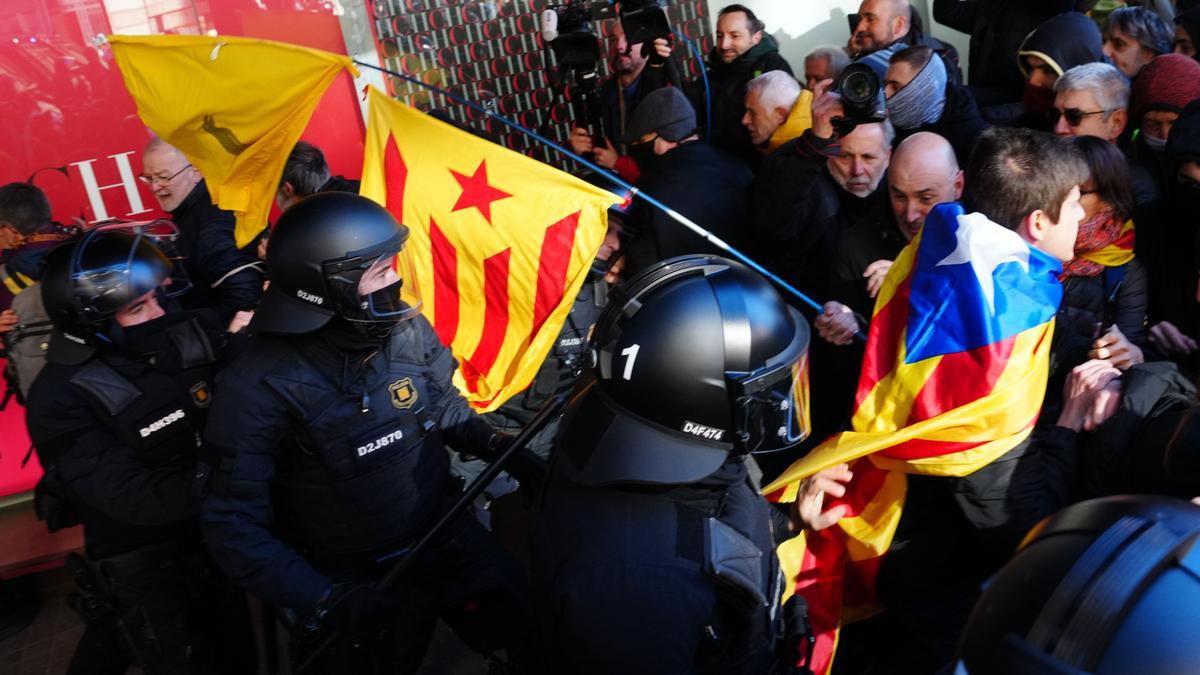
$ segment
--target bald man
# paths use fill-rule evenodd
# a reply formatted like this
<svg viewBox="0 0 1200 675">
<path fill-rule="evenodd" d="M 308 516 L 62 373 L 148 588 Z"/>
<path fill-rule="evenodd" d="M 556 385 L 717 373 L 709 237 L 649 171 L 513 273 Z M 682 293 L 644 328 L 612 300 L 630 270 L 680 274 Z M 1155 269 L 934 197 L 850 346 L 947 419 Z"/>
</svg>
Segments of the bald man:
<svg viewBox="0 0 1200 675">
<path fill-rule="evenodd" d="M 926 46 L 938 53 L 945 63 L 949 80 L 956 85 L 961 84 L 963 80 L 959 64 L 959 55 L 953 46 L 921 32 L 919 18 L 907 0 L 862 0 L 859 9 L 857 25 L 853 29 L 847 51 L 856 59 L 860 59 L 874 52 L 886 49 L 898 51 L 908 46 Z"/>
<path fill-rule="evenodd" d="M 234 238 L 235 217 L 231 212 L 217 208 L 212 202 L 203 176 L 179 150 L 156 137 L 147 145 L 142 157 L 143 170 L 138 179 L 150 187 L 160 207 L 169 214 L 180 232 L 175 244 L 193 288 L 179 299 L 186 309 L 209 308 L 216 312 L 224 324 L 228 324 L 239 311 L 253 310 L 261 296 L 263 277 L 252 247 L 237 249 Z"/>
<path fill-rule="evenodd" d="M 930 132 L 919 132 L 904 140 L 893 153 L 888 174 L 888 193 L 896 226 L 905 241 L 911 241 L 919 232 L 933 206 L 939 203 L 955 201 L 961 198 L 964 182 L 964 175 L 958 164 L 952 146 L 945 138 Z M 823 315 L 817 318 L 815 325 L 820 336 L 836 345 L 849 345 L 858 326 L 849 307 L 837 301 L 826 302 Z M 892 263 L 892 258 L 881 258 L 867 265 L 862 274 L 867 293 L 871 298 L 875 298 Z"/>
</svg>

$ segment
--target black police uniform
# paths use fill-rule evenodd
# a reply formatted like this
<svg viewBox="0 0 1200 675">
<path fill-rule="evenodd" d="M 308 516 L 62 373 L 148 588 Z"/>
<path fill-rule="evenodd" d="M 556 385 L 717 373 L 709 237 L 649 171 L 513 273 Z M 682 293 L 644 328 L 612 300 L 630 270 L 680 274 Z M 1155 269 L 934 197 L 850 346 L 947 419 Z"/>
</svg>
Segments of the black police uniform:
<svg viewBox="0 0 1200 675">
<path fill-rule="evenodd" d="M 705 480 L 690 485 L 650 488 L 629 485 L 597 487 L 574 483 L 559 471 L 552 472 L 535 537 L 534 577 L 539 615 L 550 618 L 543 626 L 549 673 L 766 673 L 770 668 L 781 625 L 779 604 L 782 581 L 771 537 L 767 508 L 742 459 L 733 458 Z"/>
<path fill-rule="evenodd" d="M 198 447 L 213 395 L 213 372 L 221 331 L 213 314 L 201 312 L 173 314 L 126 331 L 141 347 L 141 354 L 107 347 L 82 360 L 57 359 L 54 347 L 30 394 L 26 424 L 46 473 L 37 490 L 39 512 L 53 529 L 79 521 L 83 523 L 87 559 L 69 564 L 80 587 L 77 598 L 89 622 L 71 663 L 70 673 L 124 673 L 132 660 L 149 673 L 237 672 L 234 653 L 221 633 L 233 628 L 228 593 L 202 548 L 197 520 L 204 475 L 198 468 Z"/>
<path fill-rule="evenodd" d="M 451 382 L 456 363 L 423 316 L 399 324 L 388 339 L 364 350 L 349 325 L 336 318 L 318 332 L 286 338 L 254 335 L 240 359 L 221 375 L 220 384 L 229 394 L 214 405 L 213 415 L 222 421 L 208 430 L 207 440 L 221 456 L 202 517 L 207 542 L 224 571 L 265 601 L 311 616 L 333 584 L 375 580 L 443 514 L 453 493 L 443 444 L 483 451 L 494 431 L 472 411 Z M 462 517 L 400 591 L 402 617 L 373 632 L 375 642 L 359 656 L 344 651 L 333 659 L 352 671 L 389 663 L 410 671 L 418 666 L 438 615 L 470 633 L 471 612 L 481 592 L 512 587 L 519 573 L 477 523 Z M 498 648 L 507 638 L 500 631 L 493 635 L 495 645 L 483 640 L 473 645 L 482 651 Z"/>
</svg>

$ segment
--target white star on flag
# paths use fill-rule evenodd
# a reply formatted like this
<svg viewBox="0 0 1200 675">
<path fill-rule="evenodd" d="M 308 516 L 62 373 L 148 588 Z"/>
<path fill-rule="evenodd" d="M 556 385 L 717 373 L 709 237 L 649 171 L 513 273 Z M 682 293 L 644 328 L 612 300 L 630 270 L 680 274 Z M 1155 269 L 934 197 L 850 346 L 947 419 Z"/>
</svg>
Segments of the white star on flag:
<svg viewBox="0 0 1200 675">
<path fill-rule="evenodd" d="M 997 266 L 1006 262 L 1017 261 L 1028 273 L 1029 265 L 1029 246 L 1016 232 L 992 222 L 980 212 L 958 216 L 958 227 L 956 233 L 957 245 L 954 251 L 937 263 L 937 266 L 969 263 L 979 283 L 991 314 L 995 316 L 994 297 L 994 272 Z"/>
</svg>

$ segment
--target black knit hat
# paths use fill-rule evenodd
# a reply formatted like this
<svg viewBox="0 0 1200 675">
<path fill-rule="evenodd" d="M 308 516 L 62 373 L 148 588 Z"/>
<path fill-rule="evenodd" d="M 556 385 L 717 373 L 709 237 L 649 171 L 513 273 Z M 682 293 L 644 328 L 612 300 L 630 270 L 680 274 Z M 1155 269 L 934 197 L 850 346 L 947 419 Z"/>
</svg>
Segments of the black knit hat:
<svg viewBox="0 0 1200 675">
<path fill-rule="evenodd" d="M 677 142 L 695 133 L 697 129 L 696 115 L 692 106 L 680 89 L 672 87 L 666 87 L 654 91 L 641 101 L 637 106 L 622 139 L 623 143 L 635 143 L 648 133 L 656 132 L 665 139 L 672 142 Z"/>
</svg>

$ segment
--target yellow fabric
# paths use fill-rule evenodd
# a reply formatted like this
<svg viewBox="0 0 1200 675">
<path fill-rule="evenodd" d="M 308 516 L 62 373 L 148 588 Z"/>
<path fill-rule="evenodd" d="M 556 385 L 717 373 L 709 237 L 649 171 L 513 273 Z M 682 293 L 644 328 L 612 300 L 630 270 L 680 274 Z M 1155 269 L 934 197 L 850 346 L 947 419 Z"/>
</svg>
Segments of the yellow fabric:
<svg viewBox="0 0 1200 675">
<path fill-rule="evenodd" d="M 19 272 L 12 272 L 7 269 L 7 266 L 0 266 L 0 277 L 8 291 L 14 296 L 18 294 L 23 290 L 33 284 L 34 280 Z"/>
<path fill-rule="evenodd" d="M 798 137 L 812 127 L 812 119 L 811 110 L 813 95 L 811 91 L 804 89 L 791 109 L 785 121 L 772 135 L 768 140 L 765 148 L 759 147 L 766 154 L 772 152 L 789 140 Z"/>
<path fill-rule="evenodd" d="M 1108 267 L 1117 267 L 1131 262 L 1134 257 L 1133 240 L 1134 224 L 1133 220 L 1127 220 L 1122 227 L 1116 242 L 1098 250 L 1081 254 L 1080 257 L 1089 261 Z"/>
<path fill-rule="evenodd" d="M 205 177 L 213 203 L 237 214 L 236 239 L 238 247 L 246 245 L 264 228 L 282 173 L 283 165 L 328 86 L 344 68 L 358 75 L 349 57 L 277 42 L 233 37 L 161 36 L 112 36 L 108 38 L 126 86 L 137 105 L 140 118 L 157 136 L 180 150 Z"/>
<path fill-rule="evenodd" d="M 526 156 L 474 136 L 402 104 L 371 88 L 369 94 L 370 107 L 361 194 L 387 206 L 411 230 L 410 244 L 415 257 L 424 313 L 439 331 L 430 224 L 432 220 L 457 252 L 458 326 L 450 346 L 461 364 L 454 383 L 479 411 L 492 410 L 529 385 L 554 343 L 605 235 L 608 208 L 622 200 L 618 196 Z M 485 288 L 484 261 L 510 248 L 507 329 L 496 361 L 479 380 L 473 393 L 464 375 L 485 331 Z M 561 296 L 538 330 L 533 331 L 540 260 L 547 228 L 579 214 Z M 454 209 L 465 191 L 455 174 L 474 176 L 485 163 L 487 185 L 510 196 L 490 202 L 490 220 L 477 207 Z M 401 213 L 388 200 L 387 155 L 392 141 L 405 168 Z"/>
</svg>

